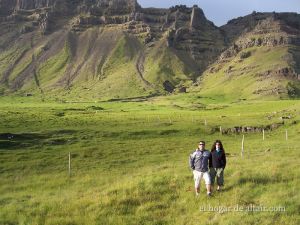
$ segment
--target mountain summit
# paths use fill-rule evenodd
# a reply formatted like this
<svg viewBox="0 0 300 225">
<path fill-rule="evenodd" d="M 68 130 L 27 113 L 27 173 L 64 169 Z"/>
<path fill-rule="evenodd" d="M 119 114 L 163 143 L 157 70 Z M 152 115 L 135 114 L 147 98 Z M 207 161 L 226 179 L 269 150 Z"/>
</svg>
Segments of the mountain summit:
<svg viewBox="0 0 300 225">
<path fill-rule="evenodd" d="M 254 13 L 230 21 L 222 27 L 217 27 L 206 19 L 204 12 L 196 5 L 190 8 L 183 5 L 175 6 L 168 9 L 142 8 L 136 0 L 0 0 L 0 93 L 4 95 L 14 93 L 41 93 L 60 97 L 89 98 L 126 98 L 178 92 L 194 91 L 209 95 L 228 95 L 249 98 L 274 97 L 294 97 L 300 95 L 300 15 L 295 13 Z"/>
</svg>

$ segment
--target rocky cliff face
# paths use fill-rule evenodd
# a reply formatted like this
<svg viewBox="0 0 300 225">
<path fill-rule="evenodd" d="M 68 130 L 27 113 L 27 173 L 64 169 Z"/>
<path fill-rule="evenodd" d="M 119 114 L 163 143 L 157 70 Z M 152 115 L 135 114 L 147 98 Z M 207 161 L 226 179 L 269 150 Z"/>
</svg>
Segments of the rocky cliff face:
<svg viewBox="0 0 300 225">
<path fill-rule="evenodd" d="M 195 29 L 200 28 L 206 25 L 207 21 L 207 20 L 202 10 L 203 9 L 198 8 L 198 6 L 194 6 L 192 9 L 191 20 L 190 27 Z"/>
<path fill-rule="evenodd" d="M 39 80 L 39 71 L 43 71 L 44 63 L 48 63 L 60 53 L 61 49 L 65 48 L 68 55 L 64 62 L 66 65 L 58 78 L 50 82 L 56 87 L 60 86 L 69 88 L 91 79 L 98 79 L 102 82 L 106 81 L 113 69 L 109 65 L 113 62 L 112 57 L 120 57 L 115 55 L 115 51 L 127 52 L 114 63 L 118 64 L 126 57 L 126 63 L 132 63 L 133 67 L 131 73 L 138 75 L 138 79 L 142 84 L 142 90 L 148 90 L 152 93 L 163 91 L 172 92 L 177 89 L 182 91 L 187 86 L 196 81 L 215 62 L 223 64 L 240 55 L 241 60 L 251 57 L 251 48 L 262 47 L 291 46 L 289 59 L 291 67 L 277 68 L 273 71 L 287 71 L 294 74 L 300 73 L 299 53 L 300 39 L 300 15 L 290 13 L 253 13 L 249 15 L 232 20 L 222 27 L 217 27 L 211 22 L 207 20 L 202 9 L 196 5 L 190 8 L 183 5 L 178 5 L 168 9 L 142 8 L 136 0 L 0 0 L 0 47 L 2 52 L 19 49 L 9 63 L 19 68 L 6 67 L 4 62 L 0 62 L 0 86 L 5 83 L 5 89 L 19 90 L 26 86 L 29 80 Z M 267 71 L 261 73 L 273 73 Z"/>
<path fill-rule="evenodd" d="M 57 1 L 55 0 L 16 0 L 14 8 L 17 10 L 29 10 L 41 8 L 50 7 L 54 6 L 54 3 L 55 5 Z"/>
<path fill-rule="evenodd" d="M 122 23 L 127 22 L 131 19 L 123 19 L 128 15 L 133 14 L 141 8 L 136 0 L 10 0 L 12 1 L 4 0 L 0 0 L 0 21 L 7 21 L 11 20 L 26 21 L 30 20 L 41 25 L 43 33 L 48 33 L 51 31 L 49 23 L 57 23 L 62 17 L 84 15 L 79 21 L 85 24 L 89 24 L 93 25 L 103 23 Z"/>
<path fill-rule="evenodd" d="M 41 8 L 49 7 L 53 7 L 57 2 L 57 0 L 1 0 L 0 3 L 0 8 L 2 9 L 0 13 L 0 15 L 9 15 L 19 10 L 33 10 Z"/>
<path fill-rule="evenodd" d="M 198 69 L 198 73 L 201 73 L 208 65 L 210 63 L 216 59 L 216 58 L 224 48 L 224 44 L 223 37 L 219 29 L 206 19 L 202 10 L 195 5 L 192 9 L 186 8 L 181 9 L 177 10 L 175 18 L 174 25 L 168 34 L 168 45 L 172 46 L 176 49 L 181 52 L 188 52 L 191 59 L 196 61 L 199 65 Z"/>
<path fill-rule="evenodd" d="M 58 9 L 58 6 L 65 5 L 71 7 L 67 9 L 69 12 L 75 9 L 84 9 L 89 11 L 97 12 L 97 10 L 107 10 L 107 14 L 124 14 L 133 12 L 139 9 L 140 7 L 136 0 L 72 0 L 15 0 L 0 0 L 1 12 L 2 15 L 9 15 L 15 11 L 22 10 L 35 10 L 45 8 L 54 8 Z"/>
<path fill-rule="evenodd" d="M 254 13 L 246 17 L 236 20 L 230 22 L 222 28 L 227 34 L 228 39 L 227 42 L 230 46 L 227 50 L 223 52 L 220 58 L 221 60 L 235 56 L 242 51 L 248 48 L 266 46 L 270 47 L 283 46 L 291 45 L 300 46 L 300 15 L 294 14 L 261 13 Z"/>
<path fill-rule="evenodd" d="M 63 17 L 67 15 L 70 19 L 70 29 L 75 32 L 82 32 L 92 26 L 105 26 L 123 24 L 122 29 L 126 32 L 143 39 L 143 42 L 150 45 L 163 40 L 166 45 L 177 50 L 178 56 L 187 61 L 192 61 L 194 73 L 194 77 L 199 73 L 205 70 L 208 64 L 215 59 L 222 50 L 224 46 L 222 35 L 217 27 L 207 20 L 202 10 L 197 6 L 190 8 L 183 5 L 172 7 L 168 9 L 141 8 L 136 0 L 79 0 L 75 1 L 65 0 L 60 1 L 54 0 L 17 0 L 8 2 L 5 0 L 1 0 L 0 3 L 9 9 L 10 15 L 2 14 L 2 20 L 31 21 L 33 25 L 26 25 L 23 29 L 23 33 L 30 32 L 36 29 L 34 24 L 39 24 L 38 26 L 44 35 L 54 31 L 60 27 L 55 27 Z"/>
</svg>

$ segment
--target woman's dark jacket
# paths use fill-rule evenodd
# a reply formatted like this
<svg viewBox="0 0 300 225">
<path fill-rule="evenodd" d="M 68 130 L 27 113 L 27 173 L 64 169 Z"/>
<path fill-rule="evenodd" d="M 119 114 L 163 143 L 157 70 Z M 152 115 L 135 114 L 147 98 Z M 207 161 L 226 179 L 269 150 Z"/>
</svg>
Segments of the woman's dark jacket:
<svg viewBox="0 0 300 225">
<path fill-rule="evenodd" d="M 225 170 L 226 164 L 226 159 L 225 152 L 222 150 L 221 149 L 218 153 L 217 150 L 215 150 L 211 152 L 211 163 L 210 167 L 211 166 L 214 168 L 224 168 Z"/>
</svg>

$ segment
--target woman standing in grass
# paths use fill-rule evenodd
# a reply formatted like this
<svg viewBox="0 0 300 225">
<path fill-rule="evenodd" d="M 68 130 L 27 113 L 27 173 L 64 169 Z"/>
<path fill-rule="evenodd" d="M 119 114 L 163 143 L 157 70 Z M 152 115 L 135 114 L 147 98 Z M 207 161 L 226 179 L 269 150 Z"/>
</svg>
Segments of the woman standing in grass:
<svg viewBox="0 0 300 225">
<path fill-rule="evenodd" d="M 224 185 L 224 170 L 226 166 L 226 158 L 225 151 L 223 147 L 222 143 L 220 140 L 216 140 L 213 145 L 211 151 L 211 164 L 210 173 L 212 185 L 214 185 L 215 181 L 215 177 L 216 178 L 218 187 L 217 186 L 217 191 L 220 191 L 222 186 Z"/>
</svg>

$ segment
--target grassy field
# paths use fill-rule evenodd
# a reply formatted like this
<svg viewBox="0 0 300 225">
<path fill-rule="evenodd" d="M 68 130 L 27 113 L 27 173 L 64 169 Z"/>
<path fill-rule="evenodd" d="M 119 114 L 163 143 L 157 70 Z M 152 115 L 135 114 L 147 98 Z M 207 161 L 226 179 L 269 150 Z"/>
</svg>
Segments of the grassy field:
<svg viewBox="0 0 300 225">
<path fill-rule="evenodd" d="M 195 94 L 182 94 L 170 96 L 152 98 L 147 101 L 115 102 L 65 103 L 50 101 L 43 102 L 33 97 L 1 97 L 0 109 L 0 224 L 115 224 L 238 224 L 299 224 L 300 199 L 299 168 L 300 100 L 264 101 L 238 101 L 232 102 L 221 99 L 204 98 Z M 225 171 L 225 188 L 222 193 L 214 193 L 212 198 L 206 198 L 203 182 L 200 197 L 194 198 L 192 173 L 188 166 L 188 156 L 196 147 L 199 140 L 206 140 L 209 148 L 215 139 L 222 139 L 227 153 L 228 165 Z M 262 140 L 262 132 L 238 134 L 220 134 L 219 126 L 224 130 L 238 126 L 266 127 L 265 140 Z M 245 149 L 243 157 L 240 155 L 242 135 L 245 135 Z M 69 152 L 71 152 L 71 178 L 68 173 L 68 162 Z M 286 141 L 286 129 L 289 134 Z M 281 117 L 291 118 L 282 120 Z M 272 130 L 266 129 L 273 126 Z"/>
</svg>

